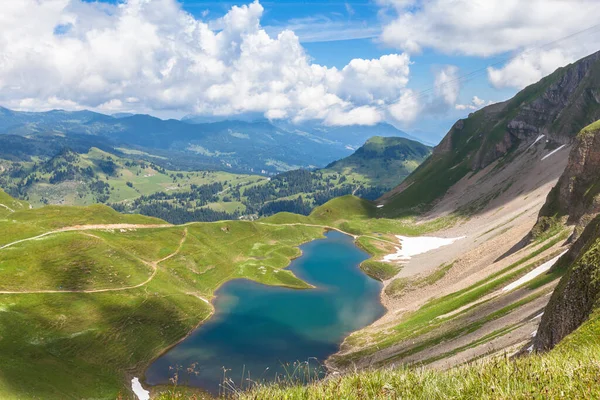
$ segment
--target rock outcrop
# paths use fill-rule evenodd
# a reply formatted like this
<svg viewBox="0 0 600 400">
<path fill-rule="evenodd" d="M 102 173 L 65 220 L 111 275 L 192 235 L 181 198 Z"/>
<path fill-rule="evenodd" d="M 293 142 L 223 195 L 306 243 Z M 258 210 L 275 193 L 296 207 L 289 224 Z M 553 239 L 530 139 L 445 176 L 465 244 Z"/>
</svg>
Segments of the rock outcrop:
<svg viewBox="0 0 600 400">
<path fill-rule="evenodd" d="M 600 295 L 600 120 L 582 130 L 578 135 L 574 146 L 571 151 L 568 164 L 557 184 L 548 196 L 546 203 L 542 209 L 535 229 L 543 230 L 550 220 L 577 226 L 572 238 L 574 242 L 568 253 L 564 255 L 554 267 L 553 272 L 562 268 L 566 271 L 550 300 L 543 315 L 534 344 L 535 348 L 539 351 L 551 349 L 561 340 L 587 320 L 594 309 L 599 305 Z"/>
<path fill-rule="evenodd" d="M 599 306 L 600 294 L 600 215 L 589 224 L 567 254 L 566 253 L 552 269 L 563 268 L 567 270 L 559 283 L 545 309 L 534 343 L 534 348 L 538 351 L 550 350 L 566 336 L 575 330 L 588 319 L 594 309 Z"/>
<path fill-rule="evenodd" d="M 570 154 L 567 167 L 555 187 L 550 193 L 544 206 L 541 210 L 536 228 L 543 231 L 551 219 L 560 219 L 562 223 L 577 226 L 572 240 L 575 240 L 592 219 L 600 213 L 600 120 L 582 130 L 578 135 Z"/>
</svg>

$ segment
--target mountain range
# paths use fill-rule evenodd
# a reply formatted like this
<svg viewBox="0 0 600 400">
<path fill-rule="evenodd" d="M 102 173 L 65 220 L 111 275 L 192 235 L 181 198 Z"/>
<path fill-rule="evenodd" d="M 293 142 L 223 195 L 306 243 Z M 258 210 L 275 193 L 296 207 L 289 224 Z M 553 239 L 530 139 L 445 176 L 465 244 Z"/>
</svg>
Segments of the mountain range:
<svg viewBox="0 0 600 400">
<path fill-rule="evenodd" d="M 305 126 L 282 122 L 272 123 L 267 120 L 247 121 L 228 120 L 208 123 L 198 123 L 192 117 L 182 121 L 173 119 L 165 120 L 147 115 L 138 115 L 121 114 L 110 116 L 89 111 L 70 112 L 59 110 L 44 112 L 21 112 L 0 108 L 0 135 L 17 135 L 32 138 L 43 136 L 45 141 L 80 142 L 87 135 L 97 148 L 102 141 L 107 146 L 133 150 L 147 158 L 169 168 L 200 169 L 214 169 L 240 173 L 253 173 L 272 174 L 299 168 L 319 168 L 350 154 L 372 136 L 411 137 L 388 124 L 359 127 L 323 127 L 319 125 Z"/>
</svg>

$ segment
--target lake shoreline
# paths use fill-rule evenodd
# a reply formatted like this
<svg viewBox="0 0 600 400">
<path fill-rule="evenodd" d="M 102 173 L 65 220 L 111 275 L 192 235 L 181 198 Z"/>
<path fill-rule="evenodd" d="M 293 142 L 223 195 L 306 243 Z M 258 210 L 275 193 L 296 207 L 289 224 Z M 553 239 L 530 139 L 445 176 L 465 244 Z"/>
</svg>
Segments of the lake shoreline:
<svg viewBox="0 0 600 400">
<path fill-rule="evenodd" d="M 300 250 L 299 254 L 294 257 L 289 259 L 289 262 L 285 269 L 289 268 L 293 261 L 298 259 L 305 255 L 302 247 L 308 244 L 319 242 L 321 241 L 317 239 L 328 239 L 331 232 L 336 232 L 351 239 L 343 245 L 349 244 L 358 252 L 354 254 L 362 254 L 361 261 L 353 262 L 351 269 L 362 278 L 377 284 L 376 296 L 372 298 L 377 310 L 377 315 L 374 319 L 370 317 L 368 323 L 344 333 L 342 337 L 338 338 L 335 343 L 336 349 L 326 357 L 321 358 L 321 361 L 327 369 L 327 375 L 335 371 L 325 364 L 326 359 L 340 351 L 341 345 L 347 336 L 354 332 L 363 328 L 374 322 L 388 311 L 381 301 L 381 292 L 383 289 L 380 282 L 367 275 L 359 266 L 365 259 L 369 259 L 372 255 L 365 251 L 357 245 L 356 240 L 357 236 L 349 234 L 338 229 L 329 229 L 329 227 L 323 227 L 323 236 L 320 238 L 309 240 L 298 246 Z M 268 286 L 273 286 L 263 284 L 247 278 L 236 278 L 224 282 L 215 292 L 211 299 L 211 303 L 212 311 L 206 318 L 201 321 L 184 337 L 172 345 L 164 349 L 151 361 L 147 365 L 142 375 L 142 381 L 150 389 L 153 394 L 163 391 L 168 385 L 162 384 L 148 385 L 148 377 L 146 373 L 155 362 L 175 347 L 179 345 L 195 333 L 203 326 L 210 321 L 217 311 L 216 299 L 221 295 L 216 293 L 231 285 L 239 284 L 239 281 L 246 281 L 250 283 L 259 285 L 268 290 Z M 299 274 L 293 271 L 295 276 L 305 282 L 309 280 L 303 273 Z M 297 287 L 285 285 L 274 285 L 274 287 L 290 289 L 306 289 Z M 199 390 L 205 392 L 204 388 L 193 385 L 185 385 L 186 388 Z M 342 243 L 334 237 L 332 244 L 342 245 Z M 338 274 L 334 269 L 328 273 L 335 275 Z M 308 283 L 314 288 L 316 287 L 309 282 Z M 348 267 L 343 264 L 343 268 Z"/>
</svg>

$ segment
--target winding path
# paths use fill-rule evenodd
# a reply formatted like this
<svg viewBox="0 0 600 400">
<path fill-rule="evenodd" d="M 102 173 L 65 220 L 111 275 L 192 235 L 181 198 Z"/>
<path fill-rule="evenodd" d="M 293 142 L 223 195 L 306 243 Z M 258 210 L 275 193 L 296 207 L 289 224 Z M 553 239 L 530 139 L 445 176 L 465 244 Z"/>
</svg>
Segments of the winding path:
<svg viewBox="0 0 600 400">
<path fill-rule="evenodd" d="M 314 227 L 321 228 L 329 230 L 333 230 L 352 237 L 356 239 L 363 237 L 391 244 L 398 247 L 401 243 L 394 242 L 384 239 L 373 236 L 367 235 L 357 235 L 346 232 L 338 228 L 326 225 L 311 224 L 301 223 L 294 223 L 278 224 L 261 222 L 253 221 L 256 223 L 261 225 L 274 226 L 301 226 Z"/>
<path fill-rule="evenodd" d="M 145 281 L 135 285 L 116 288 L 77 290 L 45 290 L 23 291 L 0 291 L 0 294 L 41 294 L 64 293 L 96 293 L 113 292 L 129 290 L 139 288 L 146 285 L 152 281 L 158 272 L 158 265 L 163 262 L 173 257 L 179 253 L 187 237 L 188 232 L 187 228 L 184 228 L 183 236 L 179 243 L 178 247 L 174 252 L 159 260 L 151 262 L 136 257 L 139 261 L 152 268 L 152 273 Z M 80 230 L 107 229 L 105 228 L 71 229 L 66 228 L 63 230 L 53 231 L 36 237 L 15 242 L 9 245 L 13 245 L 24 241 L 42 237 L 50 234 L 68 231 Z M 205 302 L 209 302 L 206 299 L 202 298 Z M 149 227 L 149 225 L 145 225 L 144 227 Z M 7 247 L 9 246 L 7 245 L 0 249 Z M 107 227 L 111 225 L 103 225 Z M 199 296 L 195 295 L 196 297 L 200 298 Z M 126 229 L 121 227 L 120 229 Z"/>
<path fill-rule="evenodd" d="M 174 227 L 174 225 L 168 224 L 143 225 L 139 224 L 98 224 L 96 225 L 80 225 L 62 228 L 44 233 L 33 237 L 22 239 L 0 246 L 0 250 L 13 246 L 17 244 L 42 238 L 51 235 L 66 232 L 75 231 L 98 230 L 123 229 L 141 229 L 164 228 Z"/>
<path fill-rule="evenodd" d="M 0 294 L 44 294 L 67 293 L 99 293 L 123 291 L 143 287 L 152 281 L 158 272 L 158 264 L 167 260 L 178 254 L 183 246 L 187 237 L 188 230 L 185 226 L 183 236 L 176 251 L 169 255 L 157 261 L 149 262 L 136 257 L 141 262 L 152 268 L 152 273 L 145 281 L 135 285 L 116 288 L 95 289 L 81 290 L 43 290 L 21 291 L 0 291 Z M 5 249 L 24 242 L 36 240 L 48 236 L 61 233 L 70 232 L 96 230 L 115 230 L 138 229 L 149 229 L 172 228 L 177 226 L 170 224 L 154 224 L 150 225 L 138 224 L 94 224 L 92 225 L 79 225 L 61 228 L 32 237 L 22 239 L 0 246 L 0 250 Z M 372 236 L 351 234 L 333 226 L 303 223 L 294 223 L 280 224 L 252 221 L 257 224 L 268 226 L 302 226 L 320 228 L 329 230 L 333 230 L 357 239 L 361 236 L 396 246 L 400 244 L 387 240 Z M 208 300 L 196 294 L 187 293 L 196 297 L 209 304 Z M 189 225 L 197 223 L 193 222 L 182 226 Z"/>
<path fill-rule="evenodd" d="M 8 210 L 9 212 L 13 213 L 16 211 L 14 210 L 13 209 L 9 207 L 4 204 L 0 204 L 0 207 L 2 207 Z"/>
</svg>

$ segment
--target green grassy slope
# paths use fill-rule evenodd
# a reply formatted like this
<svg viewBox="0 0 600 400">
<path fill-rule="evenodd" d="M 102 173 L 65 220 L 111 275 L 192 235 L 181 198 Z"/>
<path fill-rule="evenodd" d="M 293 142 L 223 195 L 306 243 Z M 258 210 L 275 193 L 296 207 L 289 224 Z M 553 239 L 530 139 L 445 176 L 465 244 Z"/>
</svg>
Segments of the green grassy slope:
<svg viewBox="0 0 600 400">
<path fill-rule="evenodd" d="M 507 357 L 503 357 L 477 362 L 445 371 L 427 369 L 389 368 L 352 373 L 305 386 L 265 386 L 241 395 L 241 399 L 263 399 L 314 400 L 337 399 L 359 400 L 386 399 L 531 399 L 599 399 L 597 378 L 600 373 L 600 313 L 595 313 L 589 321 L 548 354 L 527 356 L 513 360 Z M 164 396 L 162 400 L 178 397 Z"/>
<path fill-rule="evenodd" d="M 150 361 L 187 334 L 199 323 L 211 315 L 213 309 L 206 302 L 220 285 L 230 279 L 245 278 L 272 285 L 307 288 L 307 284 L 285 269 L 291 259 L 299 255 L 298 245 L 322 236 L 323 228 L 261 225 L 253 222 L 238 221 L 170 226 L 148 217 L 121 215 L 105 206 L 86 207 L 44 207 L 32 210 L 26 209 L 9 214 L 11 219 L 0 219 L 1 244 L 0 260 L 0 399 L 72 399 L 88 398 L 111 399 L 127 394 L 128 377 L 134 374 L 140 376 Z M 127 227 L 104 225 L 91 229 L 55 233 L 10 245 L 13 241 L 30 238 L 60 228 L 84 223 L 97 224 L 130 223 Z M 13 201 L 0 191 L 4 203 Z M 56 293 L 34 293 L 40 291 L 56 291 Z"/>
<path fill-rule="evenodd" d="M 260 221 L 227 221 L 174 226 L 157 219 L 136 215 L 122 215 L 103 205 L 84 207 L 50 206 L 33 209 L 25 207 L 10 212 L 10 218 L 0 218 L 0 399 L 33 398 L 57 399 L 70 398 L 113 398 L 126 393 L 127 377 L 141 374 L 150 361 L 166 348 L 176 342 L 212 313 L 211 306 L 204 301 L 211 298 L 218 287 L 230 279 L 245 278 L 266 284 L 308 289 L 307 284 L 285 269 L 291 259 L 300 255 L 298 245 L 323 236 L 324 227 L 330 226 L 360 234 L 359 245 L 375 256 L 385 253 L 386 238 L 393 239 L 392 233 L 411 234 L 438 227 L 434 224 L 413 228 L 409 220 L 373 220 L 377 209 L 373 203 L 351 196 L 344 196 L 319 207 L 308 217 L 282 213 Z M 393 272 L 375 263 L 362 266 L 366 272 L 382 280 Z M 14 204 L 10 197 L 0 191 L 4 203 Z"/>
<path fill-rule="evenodd" d="M 393 187 L 399 184 L 431 154 L 431 148 L 418 142 L 403 138 L 393 137 L 383 137 L 375 136 L 368 141 L 352 155 L 331 164 L 321 171 L 331 171 L 339 173 L 347 177 L 351 177 L 355 174 L 374 183 L 375 186 Z"/>
<path fill-rule="evenodd" d="M 182 192 L 189 191 L 192 185 L 203 185 L 217 183 L 222 183 L 229 187 L 241 185 L 241 191 L 247 185 L 266 182 L 267 178 L 254 175 L 233 174 L 219 171 L 210 171 L 192 172 L 168 170 L 147 161 L 133 159 L 138 154 L 130 154 L 132 158 L 124 158 L 92 147 L 87 153 L 79 154 L 65 150 L 48 160 L 39 160 L 27 162 L 14 162 L 4 161 L 6 170 L 0 177 L 3 187 L 19 192 L 21 196 L 27 197 L 35 207 L 47 204 L 88 205 L 100 202 L 118 203 L 129 202 L 144 195 L 149 195 L 159 192 Z"/>
</svg>

